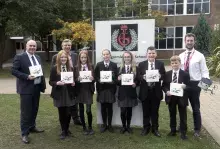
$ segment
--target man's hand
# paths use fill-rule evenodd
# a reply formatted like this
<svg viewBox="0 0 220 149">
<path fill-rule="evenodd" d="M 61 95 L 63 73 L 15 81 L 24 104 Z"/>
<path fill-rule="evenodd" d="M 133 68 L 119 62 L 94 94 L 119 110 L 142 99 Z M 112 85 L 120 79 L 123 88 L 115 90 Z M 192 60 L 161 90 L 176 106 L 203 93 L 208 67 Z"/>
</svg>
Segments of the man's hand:
<svg viewBox="0 0 220 149">
<path fill-rule="evenodd" d="M 36 78 L 34 76 L 30 75 L 28 76 L 28 80 L 34 80 Z"/>
<path fill-rule="evenodd" d="M 167 96 L 171 96 L 170 91 L 167 91 L 166 94 Z"/>
<path fill-rule="evenodd" d="M 186 85 L 185 84 L 181 84 L 182 89 L 185 89 L 186 87 Z"/>
<path fill-rule="evenodd" d="M 121 79 L 121 75 L 119 75 L 118 78 L 119 82 Z"/>
</svg>

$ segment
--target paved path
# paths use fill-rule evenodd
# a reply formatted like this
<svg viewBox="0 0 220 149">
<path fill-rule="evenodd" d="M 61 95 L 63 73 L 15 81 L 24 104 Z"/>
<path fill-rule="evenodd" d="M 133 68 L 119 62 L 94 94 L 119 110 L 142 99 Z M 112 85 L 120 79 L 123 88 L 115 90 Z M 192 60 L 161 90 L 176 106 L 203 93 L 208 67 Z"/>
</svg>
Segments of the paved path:
<svg viewBox="0 0 220 149">
<path fill-rule="evenodd" d="M 206 129 L 212 136 L 216 141 L 219 145 L 220 143 L 220 84 L 218 85 L 219 89 L 215 90 L 215 94 L 211 96 L 209 92 L 205 93 L 203 90 L 201 93 L 201 105 L 202 121 L 203 125 Z M 15 94 L 16 92 L 15 86 L 16 80 L 14 79 L 0 79 L 0 94 Z M 48 83 L 48 79 L 46 79 L 47 87 L 45 93 L 50 95 L 51 87 Z"/>
</svg>

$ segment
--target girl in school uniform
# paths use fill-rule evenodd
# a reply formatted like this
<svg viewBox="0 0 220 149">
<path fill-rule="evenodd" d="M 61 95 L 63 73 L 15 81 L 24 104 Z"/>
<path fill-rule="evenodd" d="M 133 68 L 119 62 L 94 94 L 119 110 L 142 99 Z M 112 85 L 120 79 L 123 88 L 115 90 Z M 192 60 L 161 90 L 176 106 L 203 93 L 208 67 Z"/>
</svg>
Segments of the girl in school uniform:
<svg viewBox="0 0 220 149">
<path fill-rule="evenodd" d="M 74 94 L 74 88 L 75 84 L 74 82 L 71 84 L 65 84 L 61 79 L 61 72 L 73 72 L 73 69 L 70 67 L 69 62 L 68 55 L 64 52 L 66 51 L 61 50 L 58 54 L 57 56 L 56 63 L 51 69 L 49 83 L 52 87 L 51 96 L 53 99 L 54 106 L 58 108 L 59 118 L 60 123 L 62 132 L 61 131 L 60 138 L 60 139 L 64 139 L 72 133 L 69 130 L 69 125 L 71 117 L 70 108 L 71 106 L 75 105 Z"/>
<path fill-rule="evenodd" d="M 120 107 L 121 111 L 121 115 L 122 127 L 120 131 L 121 134 L 123 134 L 127 131 L 128 133 L 132 133 L 132 128 L 131 130 L 130 126 L 132 115 L 132 107 L 137 106 L 138 104 L 136 89 L 136 87 L 138 84 L 137 73 L 137 69 L 133 54 L 131 52 L 127 51 L 125 52 L 124 53 L 122 59 L 122 63 L 119 69 L 118 83 L 119 87 L 118 96 L 118 106 Z M 121 74 L 133 74 L 134 78 L 133 83 L 132 85 L 122 85 L 121 82 L 122 77 Z"/>
<path fill-rule="evenodd" d="M 82 51 L 79 53 L 77 66 L 75 67 L 75 71 L 76 89 L 76 100 L 78 104 L 79 102 L 80 118 L 82 123 L 83 129 L 85 135 L 90 135 L 94 134 L 94 132 L 92 128 L 92 113 L 91 106 L 93 103 L 93 95 L 95 90 L 94 83 L 95 81 L 93 75 L 94 77 L 94 69 L 89 59 L 88 52 L 84 51 Z M 83 83 L 79 82 L 83 79 L 80 76 L 80 71 L 91 71 L 91 77 L 89 78 L 91 82 L 87 82 Z M 86 110 L 88 121 L 88 129 L 87 129 L 85 121 L 84 110 L 84 103 L 86 106 Z"/>
<path fill-rule="evenodd" d="M 95 75 L 97 94 L 97 100 L 101 105 L 101 113 L 103 121 L 103 125 L 101 126 L 100 131 L 102 133 L 106 131 L 107 129 L 111 132 L 115 132 L 114 131 L 112 127 L 113 106 L 113 103 L 116 101 L 115 96 L 116 91 L 117 75 L 117 64 L 113 62 L 110 61 L 111 54 L 109 50 L 107 49 L 105 49 L 102 51 L 103 61 L 97 63 L 95 70 Z M 111 71 L 112 73 L 112 82 L 104 83 L 100 81 L 100 72 L 103 71 Z"/>
</svg>

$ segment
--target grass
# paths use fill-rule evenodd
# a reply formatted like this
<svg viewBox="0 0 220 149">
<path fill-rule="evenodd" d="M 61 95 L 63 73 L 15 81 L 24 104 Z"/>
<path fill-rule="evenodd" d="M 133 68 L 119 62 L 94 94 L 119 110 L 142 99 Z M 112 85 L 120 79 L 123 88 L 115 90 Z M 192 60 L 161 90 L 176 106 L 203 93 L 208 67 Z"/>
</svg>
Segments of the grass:
<svg viewBox="0 0 220 149">
<path fill-rule="evenodd" d="M 58 114 L 57 110 L 53 105 L 52 99 L 47 95 L 42 95 L 41 99 L 39 112 L 37 120 L 37 127 L 45 129 L 45 132 L 41 134 L 30 134 L 31 144 L 27 145 L 23 144 L 20 139 L 19 118 L 20 111 L 19 110 L 19 95 L 12 95 L 0 94 L 0 114 L 1 120 L 0 127 L 1 131 L 0 136 L 0 149 L 59 149 L 61 148 L 66 149 L 71 148 L 84 149 L 115 149 L 119 148 L 122 149 L 124 148 L 129 149 L 137 148 L 152 149 L 160 149 L 158 148 L 168 149 L 220 149 L 218 145 L 207 132 L 206 130 L 202 129 L 202 138 L 198 139 L 194 138 L 192 134 L 192 115 L 189 111 L 188 116 L 188 134 L 189 139 L 185 141 L 180 140 L 179 135 L 175 137 L 168 137 L 166 136 L 169 131 L 169 122 L 168 111 L 167 107 L 164 102 L 161 103 L 159 125 L 160 123 L 160 131 L 162 135 L 162 138 L 158 138 L 150 134 L 144 137 L 140 135 L 141 128 L 134 128 L 134 134 L 130 135 L 128 134 L 120 135 L 118 130 L 114 134 L 107 132 L 103 134 L 99 133 L 98 128 L 96 124 L 96 104 L 93 104 L 93 111 L 95 135 L 91 136 L 84 136 L 82 133 L 82 129 L 80 126 L 76 126 L 71 123 L 70 129 L 72 132 L 74 137 L 61 141 L 59 138 L 60 128 L 58 118 Z"/>
</svg>

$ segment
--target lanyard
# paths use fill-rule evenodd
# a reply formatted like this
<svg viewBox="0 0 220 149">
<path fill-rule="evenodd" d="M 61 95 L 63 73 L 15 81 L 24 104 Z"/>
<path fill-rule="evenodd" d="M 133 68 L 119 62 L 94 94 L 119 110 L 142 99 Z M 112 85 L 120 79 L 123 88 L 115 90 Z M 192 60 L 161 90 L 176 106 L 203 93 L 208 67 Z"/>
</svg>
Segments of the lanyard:
<svg viewBox="0 0 220 149">
<path fill-rule="evenodd" d="M 184 69 L 185 71 L 187 67 L 188 67 L 193 55 L 194 55 L 195 51 L 194 49 L 193 52 L 192 52 L 190 57 L 189 58 L 188 64 L 186 61 L 188 60 L 186 60 L 187 54 L 185 54 L 184 59 Z"/>
</svg>

